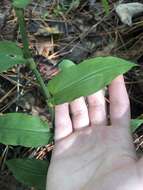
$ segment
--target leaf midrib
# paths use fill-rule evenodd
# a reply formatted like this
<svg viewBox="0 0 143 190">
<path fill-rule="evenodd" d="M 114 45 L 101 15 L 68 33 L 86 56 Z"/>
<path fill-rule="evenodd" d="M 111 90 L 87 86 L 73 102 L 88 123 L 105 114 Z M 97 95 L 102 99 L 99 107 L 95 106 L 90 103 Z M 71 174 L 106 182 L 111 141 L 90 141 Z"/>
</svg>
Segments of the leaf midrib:
<svg viewBox="0 0 143 190">
<path fill-rule="evenodd" d="M 49 131 L 47 130 L 42 130 L 44 129 L 40 130 L 42 129 L 36 130 L 34 130 L 30 129 L 32 130 L 28 129 L 16 128 L 12 128 L 4 127 L 6 128 L 1 128 L 1 131 L 5 131 L 3 130 L 8 131 L 9 131 L 13 132 L 11 131 L 15 132 L 15 130 L 20 129 L 21 129 L 20 132 L 23 131 L 27 132 L 28 134 L 28 132 L 31 133 L 29 132 L 33 133 L 31 132 L 36 133 L 40 132 L 45 133 L 50 133 L 50 129 Z"/>
<path fill-rule="evenodd" d="M 113 68 L 113 65 L 109 66 L 111 67 L 104 67 L 104 70 L 103 68 L 99 69 L 101 70 L 95 71 L 87 75 L 85 76 L 87 77 L 83 77 L 78 80 L 75 82 L 75 81 L 71 83 L 69 84 L 71 85 L 66 85 L 65 87 L 64 84 L 62 89 L 58 91 L 53 94 L 54 95 L 63 91 L 67 88 L 67 90 L 70 86 L 70 88 L 74 85 L 76 84 L 74 83 L 79 83 L 83 80 L 87 80 L 87 78 L 93 75 L 101 75 L 99 72 L 106 70 L 110 70 L 108 69 Z M 116 66 L 120 65 L 121 67 L 121 64 L 117 64 Z"/>
</svg>

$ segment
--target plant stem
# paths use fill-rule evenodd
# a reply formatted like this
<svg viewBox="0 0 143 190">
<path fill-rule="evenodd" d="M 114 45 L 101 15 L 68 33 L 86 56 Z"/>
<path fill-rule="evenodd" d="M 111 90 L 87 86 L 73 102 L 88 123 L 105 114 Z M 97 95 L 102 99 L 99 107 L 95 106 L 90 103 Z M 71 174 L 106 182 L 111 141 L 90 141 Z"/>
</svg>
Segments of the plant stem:
<svg viewBox="0 0 143 190">
<path fill-rule="evenodd" d="M 38 83 L 39 83 L 40 86 L 44 96 L 47 101 L 50 97 L 50 95 L 46 86 L 45 85 L 45 84 L 39 72 L 36 67 L 36 65 L 33 59 L 34 58 L 31 58 L 27 59 L 31 72 L 32 70 L 36 78 Z"/>
<path fill-rule="evenodd" d="M 52 115 L 53 115 L 53 111 L 52 107 L 50 103 L 48 103 L 48 99 L 50 98 L 50 93 L 49 93 L 47 88 L 39 72 L 36 67 L 36 64 L 32 57 L 29 49 L 29 45 L 26 29 L 26 25 L 24 17 L 24 10 L 20 8 L 16 8 L 15 6 L 15 11 L 17 16 L 20 29 L 21 36 L 22 38 L 23 46 L 23 50 L 24 58 L 27 59 L 28 64 L 30 69 L 34 74 L 40 86 L 44 96 L 46 100 L 47 105 L 49 108 Z"/>
<path fill-rule="evenodd" d="M 27 36 L 26 27 L 25 21 L 24 18 L 24 10 L 19 8 L 15 8 L 16 15 L 18 19 L 19 29 L 20 27 L 20 33 L 22 37 L 23 47 L 24 58 L 31 58 L 31 54 L 29 50 L 29 44 Z"/>
</svg>

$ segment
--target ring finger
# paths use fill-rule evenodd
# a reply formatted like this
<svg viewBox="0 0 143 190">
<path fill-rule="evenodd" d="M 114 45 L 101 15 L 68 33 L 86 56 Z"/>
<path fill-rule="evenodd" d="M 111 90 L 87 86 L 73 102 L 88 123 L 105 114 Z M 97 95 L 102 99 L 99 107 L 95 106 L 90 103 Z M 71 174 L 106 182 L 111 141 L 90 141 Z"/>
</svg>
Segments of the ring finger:
<svg viewBox="0 0 143 190">
<path fill-rule="evenodd" d="M 88 111 L 89 109 L 89 114 L 90 122 L 91 126 L 97 126 L 106 125 L 107 123 L 106 108 L 106 104 L 104 95 L 104 91 L 102 90 L 99 91 L 87 97 L 88 104 L 89 106 Z"/>
</svg>

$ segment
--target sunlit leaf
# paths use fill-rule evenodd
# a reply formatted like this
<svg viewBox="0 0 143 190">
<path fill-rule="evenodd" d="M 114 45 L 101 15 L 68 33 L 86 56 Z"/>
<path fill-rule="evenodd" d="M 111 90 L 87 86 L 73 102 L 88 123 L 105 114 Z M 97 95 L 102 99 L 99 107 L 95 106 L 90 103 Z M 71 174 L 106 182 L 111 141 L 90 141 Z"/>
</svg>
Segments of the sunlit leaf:
<svg viewBox="0 0 143 190">
<path fill-rule="evenodd" d="M 12 172 L 13 173 L 17 180 L 31 187 L 34 187 L 38 189 L 39 190 L 45 190 L 46 188 L 46 179 L 48 167 L 49 164 L 47 160 L 46 161 L 33 159 L 11 159 L 13 160 L 8 160 L 6 163 L 8 167 Z"/>
<path fill-rule="evenodd" d="M 48 144 L 52 137 L 48 124 L 46 121 L 42 121 L 39 117 L 35 116 L 33 116 L 21 113 L 9 113 L 0 116 L 0 143 L 6 144 L 9 145 L 21 145 L 27 147 L 36 147 Z"/>
<path fill-rule="evenodd" d="M 31 3 L 32 0 L 13 0 L 13 3 L 14 7 L 19 8 L 24 8 L 30 3 Z"/>
<path fill-rule="evenodd" d="M 54 104 L 60 104 L 62 103 L 71 101 L 81 96 L 86 96 L 98 91 L 99 90 L 103 88 L 111 82 L 117 76 L 126 72 L 134 66 L 136 65 L 130 62 L 119 58 L 113 57 L 96 57 L 98 58 L 94 58 L 83 61 L 81 64 L 67 68 L 66 68 L 51 80 L 48 84 L 48 89 L 52 96 L 51 101 Z"/>
</svg>

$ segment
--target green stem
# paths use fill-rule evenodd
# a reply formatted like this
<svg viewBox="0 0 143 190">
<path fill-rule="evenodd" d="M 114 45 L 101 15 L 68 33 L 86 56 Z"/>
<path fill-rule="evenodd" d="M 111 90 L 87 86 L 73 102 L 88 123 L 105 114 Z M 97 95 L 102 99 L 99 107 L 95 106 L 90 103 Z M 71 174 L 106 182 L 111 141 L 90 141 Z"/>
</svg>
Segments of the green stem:
<svg viewBox="0 0 143 190">
<path fill-rule="evenodd" d="M 34 58 L 30 58 L 26 60 L 28 60 L 28 62 L 30 69 L 34 74 L 36 78 L 38 83 L 39 83 L 40 86 L 44 96 L 47 101 L 50 97 L 50 95 L 46 86 L 45 85 L 45 84 L 39 72 L 36 67 L 36 65 L 33 59 Z"/>
<path fill-rule="evenodd" d="M 38 82 L 41 88 L 41 92 L 42 91 L 45 98 L 45 99 L 47 105 L 52 118 L 51 119 L 53 124 L 54 120 L 54 110 L 52 104 L 51 106 L 51 102 L 50 104 L 48 100 L 50 97 L 50 95 L 46 86 L 45 85 L 45 84 L 40 74 L 36 68 L 36 65 L 33 59 L 34 58 L 29 58 L 28 60 L 27 58 L 29 65 L 29 66 L 31 70 L 32 72 L 33 70 L 34 75 L 35 75 Z"/>
<path fill-rule="evenodd" d="M 49 102 L 48 104 L 48 100 L 50 97 L 50 93 L 49 93 L 47 88 L 39 72 L 36 67 L 36 63 L 34 61 L 32 57 L 29 49 L 29 45 L 26 29 L 26 25 L 24 17 L 24 10 L 20 8 L 15 8 L 15 11 L 17 16 L 20 29 L 21 37 L 22 37 L 23 47 L 24 58 L 27 59 L 30 70 L 32 70 L 32 71 L 34 74 L 42 90 L 44 96 L 46 100 L 46 102 L 48 106 L 49 108 L 50 106 L 50 112 L 54 113 L 53 112 L 53 110 L 50 104 Z"/>
<path fill-rule="evenodd" d="M 15 10 L 18 20 L 19 27 L 20 29 L 20 33 L 22 37 L 23 47 L 24 58 L 31 58 L 31 54 L 29 50 L 29 44 L 27 36 L 26 28 L 26 24 L 24 18 L 24 10 L 20 8 L 15 8 Z"/>
</svg>

